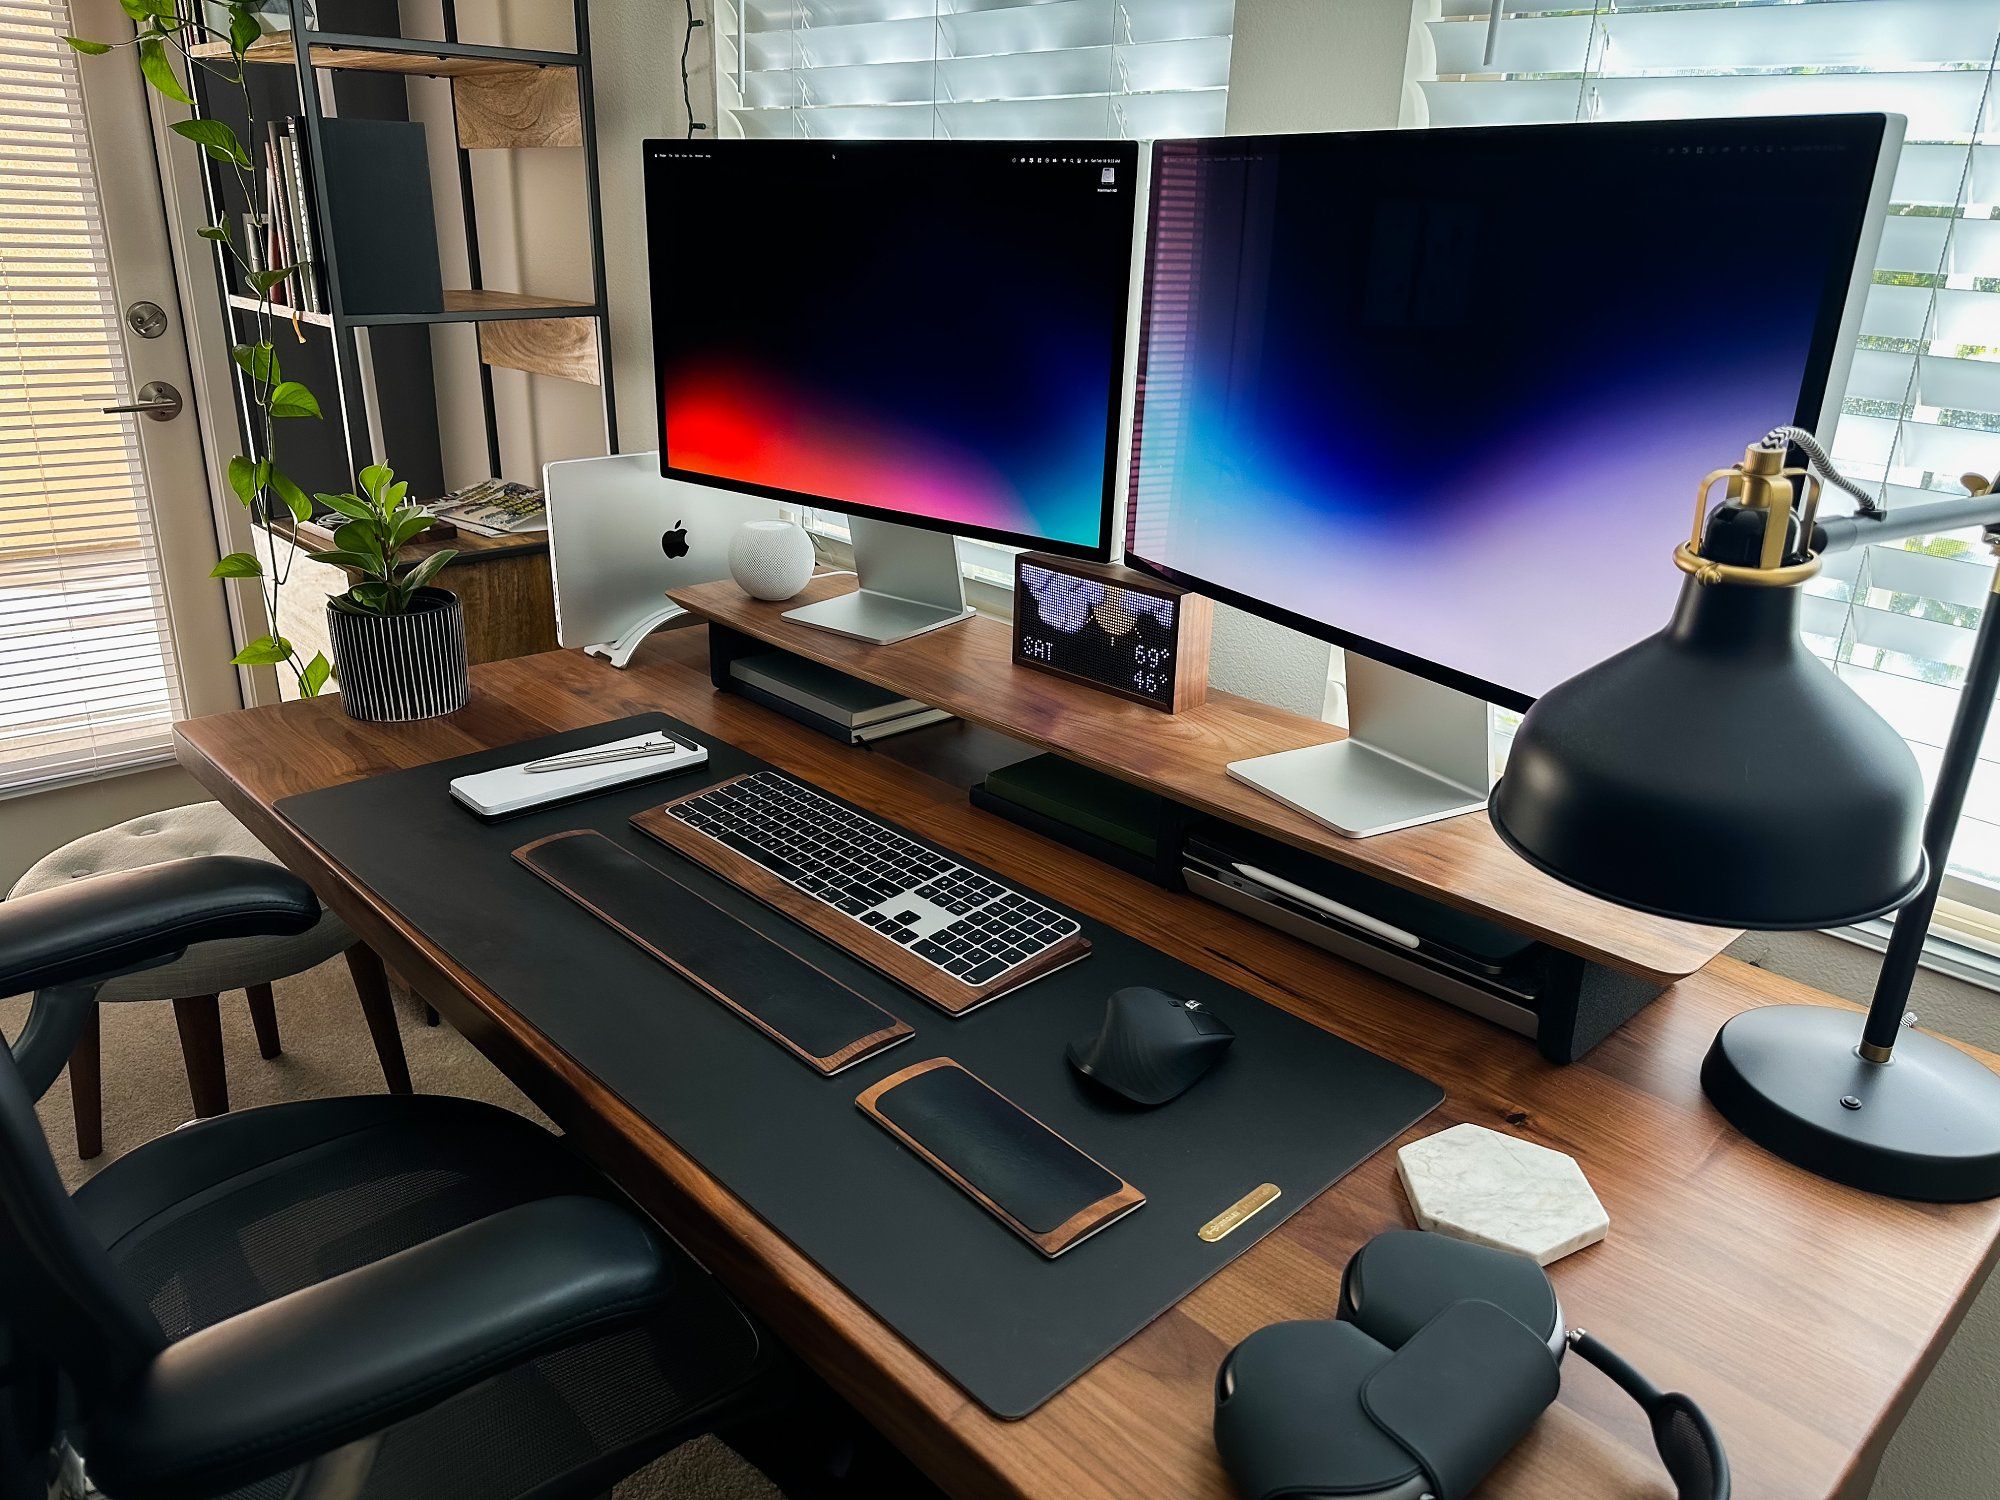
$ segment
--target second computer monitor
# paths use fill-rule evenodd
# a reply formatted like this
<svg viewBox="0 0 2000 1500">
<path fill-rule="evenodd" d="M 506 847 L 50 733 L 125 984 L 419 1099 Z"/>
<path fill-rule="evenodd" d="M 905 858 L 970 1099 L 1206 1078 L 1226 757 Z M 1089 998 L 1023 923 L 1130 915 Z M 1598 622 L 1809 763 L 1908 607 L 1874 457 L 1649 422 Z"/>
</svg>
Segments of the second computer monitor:
<svg viewBox="0 0 2000 1500">
<path fill-rule="evenodd" d="M 1697 481 L 1781 423 L 1821 428 L 1828 390 L 1852 341 L 1902 124 L 1896 117 L 1861 116 L 1435 130 L 1163 142 L 1155 148 L 1138 434 L 1126 550 L 1130 563 L 1490 700 L 1520 707 L 1565 678 L 1660 628 L 1681 582 L 1669 553 L 1688 533 Z"/>
</svg>

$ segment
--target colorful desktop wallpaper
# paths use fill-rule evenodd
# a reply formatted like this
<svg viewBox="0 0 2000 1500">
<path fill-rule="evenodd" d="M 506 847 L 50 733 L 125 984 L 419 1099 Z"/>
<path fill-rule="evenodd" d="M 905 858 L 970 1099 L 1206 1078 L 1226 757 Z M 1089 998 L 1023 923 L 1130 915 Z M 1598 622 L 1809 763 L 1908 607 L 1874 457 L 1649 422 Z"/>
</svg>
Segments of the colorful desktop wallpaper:
<svg viewBox="0 0 2000 1500">
<path fill-rule="evenodd" d="M 976 530 L 1094 550 L 1101 546 L 1129 281 L 1135 176 L 1130 160 L 1093 149 L 925 142 L 856 144 L 757 141 L 709 143 L 648 162 L 663 455 L 673 471 L 816 498 L 834 510 L 858 505 Z M 708 225 L 699 236 L 677 230 L 679 224 Z"/>
<path fill-rule="evenodd" d="M 1527 699 L 1665 625 L 1681 584 L 1670 553 L 1688 535 L 1697 480 L 1818 399 L 1812 354 L 1831 285 L 1836 318 L 1875 162 L 1867 128 L 1845 130 L 1846 150 L 1799 150 L 1801 121 L 1751 125 L 1732 138 L 1728 126 L 1572 126 L 1526 143 L 1486 131 L 1160 144 L 1142 402 L 1127 553 L 1495 686 L 1504 699 Z"/>
</svg>

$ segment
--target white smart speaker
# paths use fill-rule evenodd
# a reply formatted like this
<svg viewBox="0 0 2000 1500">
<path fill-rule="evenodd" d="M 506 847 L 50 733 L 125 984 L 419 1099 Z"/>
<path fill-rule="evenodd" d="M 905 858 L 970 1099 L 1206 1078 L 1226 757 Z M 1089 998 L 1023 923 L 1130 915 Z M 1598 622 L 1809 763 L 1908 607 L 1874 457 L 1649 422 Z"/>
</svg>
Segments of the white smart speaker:
<svg viewBox="0 0 2000 1500">
<path fill-rule="evenodd" d="M 739 527 L 731 538 L 728 557 L 730 572 L 736 583 L 754 598 L 769 601 L 786 601 L 801 592 L 812 575 L 816 555 L 810 538 L 801 526 L 786 521 L 752 520 Z"/>
</svg>

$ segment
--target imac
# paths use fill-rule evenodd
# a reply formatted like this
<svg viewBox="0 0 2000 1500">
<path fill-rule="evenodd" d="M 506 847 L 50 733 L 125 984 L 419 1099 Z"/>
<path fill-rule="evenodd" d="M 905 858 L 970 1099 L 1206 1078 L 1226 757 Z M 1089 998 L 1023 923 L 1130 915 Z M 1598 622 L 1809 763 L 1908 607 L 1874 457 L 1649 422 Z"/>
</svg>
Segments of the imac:
<svg viewBox="0 0 2000 1500">
<path fill-rule="evenodd" d="M 1522 708 L 1557 682 L 1656 631 L 1671 609 L 1681 575 L 1660 561 L 1685 532 L 1696 481 L 1778 424 L 1826 431 L 1854 340 L 1903 128 L 1898 116 L 1843 116 L 1451 129 L 1158 142 L 1154 148 L 1126 563 L 1348 649 L 1349 739 L 1231 764 L 1229 773 L 1345 834 L 1362 837 L 1478 809 L 1490 788 L 1487 702 Z"/>
<path fill-rule="evenodd" d="M 1109 556 L 1137 196 L 1138 147 L 1133 142 L 724 140 L 652 141 L 645 148 L 662 473 L 667 476 L 848 513 L 859 588 L 838 598 L 788 611 L 788 617 L 876 643 L 899 640 L 967 618 L 953 533 L 1101 560 Z"/>
</svg>

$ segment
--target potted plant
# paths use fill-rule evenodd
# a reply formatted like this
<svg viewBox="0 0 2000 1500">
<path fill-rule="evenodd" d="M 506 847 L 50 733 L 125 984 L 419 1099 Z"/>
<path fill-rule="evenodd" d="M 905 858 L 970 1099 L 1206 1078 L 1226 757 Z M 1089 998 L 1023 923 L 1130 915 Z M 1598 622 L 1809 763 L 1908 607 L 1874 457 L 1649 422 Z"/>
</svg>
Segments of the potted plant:
<svg viewBox="0 0 2000 1500">
<path fill-rule="evenodd" d="M 412 564 L 401 561 L 402 549 L 434 523 L 430 514 L 406 501 L 407 488 L 386 465 L 373 465 L 360 471 L 361 494 L 318 494 L 318 501 L 345 519 L 334 532 L 334 548 L 310 553 L 312 559 L 363 575 L 347 591 L 328 600 L 327 617 L 336 677 L 346 713 L 357 719 L 386 722 L 420 719 L 456 711 L 469 700 L 468 665 L 460 603 L 455 595 L 428 583 L 457 553 L 444 549 Z"/>
</svg>

